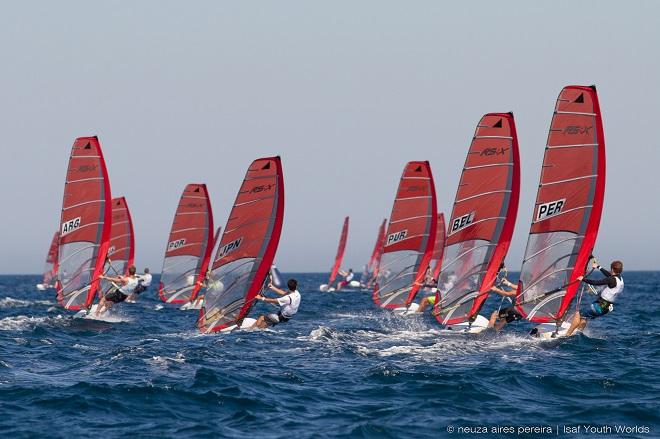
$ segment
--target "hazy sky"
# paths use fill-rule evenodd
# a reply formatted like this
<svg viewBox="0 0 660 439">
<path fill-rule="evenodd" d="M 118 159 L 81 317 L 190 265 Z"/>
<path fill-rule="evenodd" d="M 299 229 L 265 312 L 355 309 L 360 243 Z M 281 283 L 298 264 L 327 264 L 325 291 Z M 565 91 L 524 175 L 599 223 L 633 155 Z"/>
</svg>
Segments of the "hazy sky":
<svg viewBox="0 0 660 439">
<path fill-rule="evenodd" d="M 521 267 L 548 129 L 556 97 L 563 86 L 597 84 L 603 114 L 608 161 L 606 199 L 596 253 L 603 261 L 621 257 L 629 269 L 655 269 L 660 266 L 659 199 L 660 47 L 660 2 L 554 1 L 550 2 L 332 1 L 178 1 L 33 2 L 4 2 L 0 16 L 0 125 L 1 171 L 0 268 L 1 273 L 40 273 L 51 236 L 59 226 L 64 179 L 71 146 L 75 137 L 98 134 L 104 151 L 114 196 L 126 195 L 135 223 L 137 264 L 159 272 L 175 206 L 186 182 L 205 182 L 210 190 L 217 224 L 224 224 L 248 164 L 256 157 L 279 154 L 284 164 L 286 199 L 284 227 L 276 260 L 283 271 L 328 271 L 332 263 L 344 215 L 352 217 L 345 264 L 359 270 L 370 254 L 380 220 L 388 216 L 404 164 L 411 160 L 430 160 L 436 183 L 439 208 L 449 214 L 461 170 L 476 123 L 484 112 L 515 112 L 522 158 L 522 190 L 518 219 L 507 261 L 512 270 Z"/>
</svg>

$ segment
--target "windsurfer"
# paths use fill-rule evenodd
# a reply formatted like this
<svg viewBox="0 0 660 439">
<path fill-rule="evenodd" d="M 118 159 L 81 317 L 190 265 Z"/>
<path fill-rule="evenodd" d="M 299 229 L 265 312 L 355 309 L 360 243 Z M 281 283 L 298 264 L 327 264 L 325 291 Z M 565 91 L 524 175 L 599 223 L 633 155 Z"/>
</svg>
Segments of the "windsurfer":
<svg viewBox="0 0 660 439">
<path fill-rule="evenodd" d="M 133 293 L 129 296 L 127 300 L 131 301 L 135 301 L 137 299 L 138 295 L 145 291 L 150 287 L 152 280 L 152 276 L 149 268 L 144 268 L 144 274 L 137 277 L 138 283 Z"/>
<path fill-rule="evenodd" d="M 624 282 L 622 277 L 623 263 L 617 260 L 612 262 L 610 266 L 611 271 L 604 269 L 593 260 L 592 267 L 601 271 L 605 278 L 598 280 L 587 279 L 581 276 L 576 279 L 589 285 L 606 287 L 599 293 L 597 300 L 591 304 L 588 310 L 582 315 L 579 310 L 576 311 L 566 335 L 571 336 L 576 329 L 582 330 L 586 327 L 588 319 L 594 319 L 603 316 L 611 311 L 618 295 L 624 290 Z"/>
<path fill-rule="evenodd" d="M 211 279 L 212 271 L 211 269 L 207 269 L 203 280 L 199 280 L 195 283 L 200 286 L 200 291 L 201 289 L 202 288 L 207 289 L 211 283 Z M 199 303 L 204 300 L 204 294 L 198 294 L 196 298 L 195 299 L 191 299 L 191 302 Z"/>
<path fill-rule="evenodd" d="M 502 329 L 509 323 L 520 320 L 524 317 L 512 306 L 500 308 L 491 314 L 488 326 L 490 328 L 495 328 L 498 332 Z M 501 281 L 501 285 L 511 288 L 511 290 L 506 290 L 496 286 L 491 287 L 491 291 L 496 293 L 501 296 L 502 296 L 503 300 L 510 297 L 515 297 L 517 293 L 517 286 L 505 278 Z"/>
<path fill-rule="evenodd" d="M 339 282 L 337 286 L 337 290 L 339 290 L 345 286 L 350 285 L 350 283 L 353 279 L 354 278 L 354 274 L 352 268 L 349 268 L 348 272 L 339 270 L 339 275 L 344 276 L 344 280 Z"/>
<path fill-rule="evenodd" d="M 106 311 L 111 309 L 114 304 L 125 301 L 134 291 L 138 284 L 138 279 L 136 275 L 136 266 L 130 266 L 128 270 L 130 275 L 126 276 L 120 276 L 114 277 L 100 276 L 101 279 L 107 280 L 116 284 L 121 284 L 121 286 L 112 290 L 100 299 L 96 312 L 97 316 Z"/>
<path fill-rule="evenodd" d="M 419 313 L 423 313 L 429 306 L 433 307 L 436 301 L 437 283 L 433 276 L 433 271 L 429 263 L 426 269 L 425 276 L 423 283 L 419 282 L 417 284 L 421 286 L 423 289 L 428 290 L 433 294 L 424 297 L 420 302 L 417 311 Z"/>
<path fill-rule="evenodd" d="M 276 287 L 271 282 L 267 287 L 282 297 L 274 298 L 269 298 L 262 295 L 257 295 L 255 299 L 281 306 L 277 314 L 273 313 L 262 315 L 259 317 L 252 327 L 263 329 L 281 323 L 286 322 L 292 318 L 297 312 L 302 297 L 297 289 L 297 281 L 294 279 L 289 279 L 287 283 L 288 292 Z"/>
</svg>

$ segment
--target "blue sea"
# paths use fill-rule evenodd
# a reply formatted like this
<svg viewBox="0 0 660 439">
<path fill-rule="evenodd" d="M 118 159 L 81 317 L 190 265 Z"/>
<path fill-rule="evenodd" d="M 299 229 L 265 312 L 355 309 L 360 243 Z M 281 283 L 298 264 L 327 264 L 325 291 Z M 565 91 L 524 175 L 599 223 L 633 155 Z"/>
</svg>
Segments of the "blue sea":
<svg viewBox="0 0 660 439">
<path fill-rule="evenodd" d="M 219 438 L 230 437 L 301 438 L 388 437 L 393 438 L 482 437 L 660 437 L 660 272 L 631 272 L 625 274 L 626 288 L 613 313 L 591 323 L 585 334 L 559 341 L 541 342 L 526 336 L 530 323 L 511 324 L 504 333 L 473 336 L 444 333 L 430 316 L 401 318 L 375 307 L 368 292 L 319 293 L 318 288 L 328 274 L 284 274 L 298 279 L 303 298 L 299 313 L 289 322 L 265 331 L 212 335 L 199 335 L 194 325 L 197 313 L 160 303 L 153 289 L 141 296 L 139 303 L 118 306 L 121 323 L 108 323 L 74 318 L 56 304 L 53 291 L 36 291 L 40 276 L 0 276 L 0 437 L 38 437 L 136 437 Z M 499 306 L 499 300 L 489 299 L 484 308 L 486 314 Z M 253 314 L 275 309 L 260 303 Z"/>
</svg>

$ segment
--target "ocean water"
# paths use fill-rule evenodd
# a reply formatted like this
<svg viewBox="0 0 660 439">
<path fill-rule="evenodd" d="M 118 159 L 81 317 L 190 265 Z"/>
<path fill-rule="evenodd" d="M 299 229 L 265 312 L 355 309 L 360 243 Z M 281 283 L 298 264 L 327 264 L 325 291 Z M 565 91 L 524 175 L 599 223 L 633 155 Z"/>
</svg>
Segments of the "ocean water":
<svg viewBox="0 0 660 439">
<path fill-rule="evenodd" d="M 212 438 L 252 436 L 265 437 L 432 437 L 660 437 L 660 272 L 633 272 L 625 274 L 626 288 L 613 313 L 591 323 L 585 334 L 561 341 L 542 342 L 526 337 L 530 323 L 513 324 L 501 334 L 470 336 L 443 333 L 431 317 L 399 318 L 374 307 L 368 292 L 319 293 L 318 286 L 325 281 L 327 274 L 295 274 L 303 297 L 299 313 L 289 322 L 266 331 L 232 333 L 225 335 L 200 335 L 194 327 L 196 312 L 160 304 L 153 289 L 143 295 L 137 305 L 123 304 L 118 308 L 122 323 L 108 323 L 78 319 L 56 305 L 53 292 L 36 291 L 37 276 L 0 276 L 0 437 L 153 437 Z M 492 299 L 484 307 L 485 312 L 498 307 L 499 301 Z M 275 309 L 260 303 L 253 313 Z"/>
</svg>

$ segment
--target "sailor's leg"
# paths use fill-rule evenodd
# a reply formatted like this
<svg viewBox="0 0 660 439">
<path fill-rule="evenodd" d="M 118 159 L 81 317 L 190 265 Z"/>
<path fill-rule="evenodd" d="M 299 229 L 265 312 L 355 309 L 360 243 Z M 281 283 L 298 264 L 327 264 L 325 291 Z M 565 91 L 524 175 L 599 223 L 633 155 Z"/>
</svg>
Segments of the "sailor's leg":
<svg viewBox="0 0 660 439">
<path fill-rule="evenodd" d="M 498 317 L 498 312 L 496 309 L 491 315 L 489 320 L 488 327 L 489 328 L 490 328 L 494 327 Z"/>
<path fill-rule="evenodd" d="M 425 298 L 420 301 L 419 306 L 417 310 L 418 313 L 423 313 L 427 307 L 428 305 L 428 300 L 429 299 Z"/>
<path fill-rule="evenodd" d="M 587 324 L 587 319 L 583 318 L 582 318 L 579 323 L 578 327 L 580 330 L 584 330 L 586 328 Z"/>
<path fill-rule="evenodd" d="M 586 327 L 586 320 L 581 318 L 579 311 L 576 311 L 571 322 L 571 324 L 566 334 L 567 336 L 571 336 L 576 329 L 580 326 L 582 321 L 584 321 Z"/>
<path fill-rule="evenodd" d="M 498 331 L 501 331 L 507 324 L 507 320 L 505 319 L 501 319 L 500 321 L 494 324 L 494 328 Z"/>
<path fill-rule="evenodd" d="M 253 325 L 252 327 L 254 328 L 265 329 L 267 326 L 267 324 L 265 320 L 265 316 L 264 315 L 260 315 L 259 317 Z"/>
<path fill-rule="evenodd" d="M 96 310 L 95 315 L 98 316 L 101 312 L 101 310 L 105 308 L 106 304 L 106 300 L 104 295 L 100 300 Z"/>
</svg>

